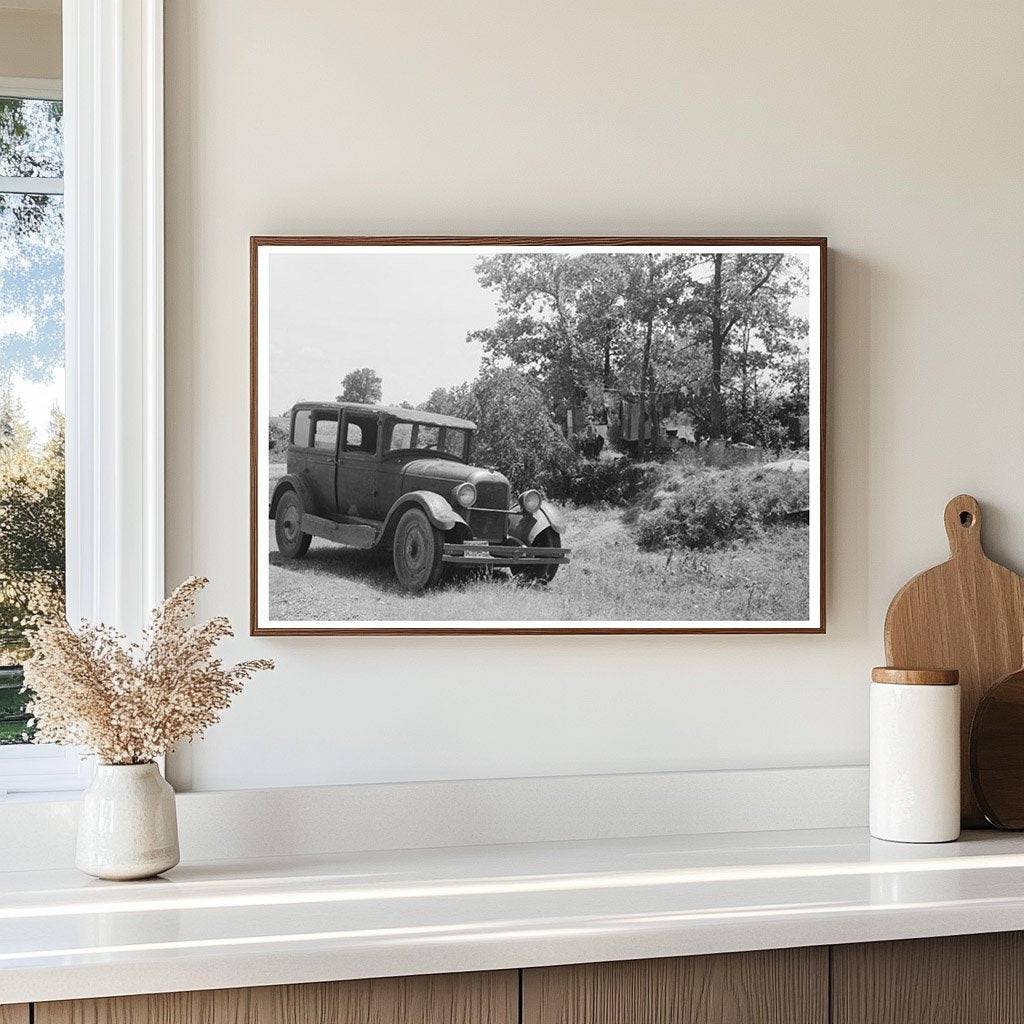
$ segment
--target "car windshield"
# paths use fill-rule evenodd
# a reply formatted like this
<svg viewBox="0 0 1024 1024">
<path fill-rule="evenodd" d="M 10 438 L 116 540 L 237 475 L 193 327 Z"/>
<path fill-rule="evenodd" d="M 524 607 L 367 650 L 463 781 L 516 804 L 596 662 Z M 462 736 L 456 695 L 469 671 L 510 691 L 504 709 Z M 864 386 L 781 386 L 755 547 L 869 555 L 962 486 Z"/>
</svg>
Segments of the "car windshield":
<svg viewBox="0 0 1024 1024">
<path fill-rule="evenodd" d="M 461 460 L 465 460 L 468 448 L 468 431 L 452 427 L 444 427 L 432 424 L 398 422 L 393 425 L 388 448 L 390 452 L 420 450 L 440 453 Z"/>
</svg>

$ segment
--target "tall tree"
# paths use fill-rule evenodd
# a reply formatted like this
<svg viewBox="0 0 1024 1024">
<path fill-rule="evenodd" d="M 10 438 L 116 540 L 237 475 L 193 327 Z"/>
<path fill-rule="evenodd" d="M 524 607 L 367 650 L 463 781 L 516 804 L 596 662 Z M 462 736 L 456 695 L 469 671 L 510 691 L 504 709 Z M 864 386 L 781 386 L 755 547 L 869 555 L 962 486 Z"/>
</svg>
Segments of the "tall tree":
<svg viewBox="0 0 1024 1024">
<path fill-rule="evenodd" d="M 551 254 L 504 254 L 480 259 L 476 267 L 479 283 L 497 293 L 499 314 L 495 326 L 470 333 L 467 340 L 482 344 L 486 362 L 499 366 L 507 362 L 534 376 L 557 407 L 575 404 L 579 391 L 613 384 L 615 349 L 621 325 L 622 281 L 623 265 L 621 257 L 615 254 Z"/>
<path fill-rule="evenodd" d="M 711 274 L 695 278 L 691 298 L 679 307 L 679 315 L 691 321 L 699 338 L 706 338 L 708 350 L 707 392 L 709 397 L 708 432 L 715 439 L 726 435 L 726 414 L 724 372 L 737 325 L 757 325 L 757 333 L 764 338 L 796 326 L 790 307 L 800 279 L 800 272 L 791 256 L 775 253 L 716 253 L 709 256 Z"/>
<path fill-rule="evenodd" d="M 632 340 L 632 344 L 624 344 L 620 377 L 624 386 L 636 391 L 652 431 L 652 442 L 659 419 L 659 397 L 662 391 L 688 387 L 686 371 L 691 359 L 690 350 L 697 344 L 692 337 L 692 325 L 678 313 L 691 296 L 693 284 L 691 274 L 693 265 L 699 258 L 687 253 L 647 253 L 629 257 L 624 282 L 621 316 L 623 336 Z M 646 429 L 642 429 L 638 443 L 639 455 L 643 457 L 650 452 Z"/>
<path fill-rule="evenodd" d="M 342 392 L 337 397 L 337 401 L 371 404 L 380 402 L 382 395 L 382 378 L 371 368 L 365 367 L 353 370 L 344 377 L 342 384 Z"/>
<path fill-rule="evenodd" d="M 26 654 L 24 631 L 28 619 L 38 612 L 61 610 L 64 590 L 65 543 L 64 422 L 60 413 L 54 413 L 48 438 L 40 450 L 25 442 L 25 430 L 17 426 L 8 432 L 6 442 L 0 445 L 0 567 L 0 660 L 21 660 Z"/>
<path fill-rule="evenodd" d="M 14 394 L 9 385 L 0 394 L 0 451 L 27 451 L 33 440 L 33 429 L 26 415 L 20 398 Z"/>
</svg>

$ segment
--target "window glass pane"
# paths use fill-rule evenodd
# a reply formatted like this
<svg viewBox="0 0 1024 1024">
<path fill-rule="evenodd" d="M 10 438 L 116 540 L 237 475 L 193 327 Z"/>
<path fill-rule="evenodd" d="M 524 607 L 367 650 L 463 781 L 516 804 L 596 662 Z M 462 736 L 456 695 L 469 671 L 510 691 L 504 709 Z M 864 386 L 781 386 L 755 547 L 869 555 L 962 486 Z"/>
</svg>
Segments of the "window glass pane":
<svg viewBox="0 0 1024 1024">
<path fill-rule="evenodd" d="M 308 410 L 300 410 L 295 413 L 293 424 L 292 444 L 302 447 L 309 447 L 310 434 L 311 412 Z"/>
<path fill-rule="evenodd" d="M 329 419 L 317 418 L 314 437 L 314 448 L 334 451 L 337 443 L 338 423 L 337 419 Z"/>
<path fill-rule="evenodd" d="M 414 445 L 417 449 L 423 449 L 436 450 L 438 446 L 439 432 L 438 426 L 419 424 L 416 439 Z"/>
<path fill-rule="evenodd" d="M 460 459 L 464 459 L 466 452 L 466 433 L 461 430 L 449 427 L 445 429 L 444 450 L 450 454 Z"/>
<path fill-rule="evenodd" d="M 346 449 L 371 454 L 376 452 L 377 442 L 377 421 L 375 417 L 368 417 L 354 418 L 350 417 L 347 421 L 346 434 Z"/>
<path fill-rule="evenodd" d="M 63 177 L 62 104 L 58 101 L 0 97 L 0 176 L 59 178 Z"/>
<path fill-rule="evenodd" d="M 392 430 L 391 440 L 389 448 L 393 451 L 411 448 L 413 428 L 411 423 L 396 423 Z"/>
<path fill-rule="evenodd" d="M 20 665 L 30 653 L 25 634 L 26 621 L 36 613 L 63 613 L 65 544 L 64 532 L 63 197 L 58 195 L 0 193 L 0 525 L 0 743 L 19 743 L 30 737 Z M 45 150 L 15 139 L 15 157 L 10 153 L 10 121 L 4 122 L 4 106 L 0 106 L 0 156 L 7 174 L 18 151 L 43 153 L 33 168 L 38 172 L 45 164 Z M 16 171 L 32 170 L 18 163 Z M 55 163 L 59 172 L 59 144 Z"/>
</svg>

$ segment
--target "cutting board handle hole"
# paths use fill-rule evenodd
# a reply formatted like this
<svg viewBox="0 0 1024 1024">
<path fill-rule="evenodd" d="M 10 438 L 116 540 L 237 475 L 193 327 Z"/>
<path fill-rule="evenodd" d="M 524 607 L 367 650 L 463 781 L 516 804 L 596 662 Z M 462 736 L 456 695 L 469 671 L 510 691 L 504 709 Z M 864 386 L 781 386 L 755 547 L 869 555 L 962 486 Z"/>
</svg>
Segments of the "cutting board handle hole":
<svg viewBox="0 0 1024 1024">
<path fill-rule="evenodd" d="M 959 513 L 959 520 L 961 525 L 966 528 L 970 528 L 974 521 L 974 517 L 972 513 L 966 510 Z"/>
</svg>

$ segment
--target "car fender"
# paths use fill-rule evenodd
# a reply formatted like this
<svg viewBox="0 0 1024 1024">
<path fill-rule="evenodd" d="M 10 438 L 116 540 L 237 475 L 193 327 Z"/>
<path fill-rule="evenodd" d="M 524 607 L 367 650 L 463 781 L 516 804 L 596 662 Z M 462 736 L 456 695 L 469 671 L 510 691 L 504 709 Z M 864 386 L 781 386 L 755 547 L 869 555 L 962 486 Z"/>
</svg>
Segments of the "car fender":
<svg viewBox="0 0 1024 1024">
<path fill-rule="evenodd" d="M 397 500 L 389 511 L 385 521 L 385 534 L 394 526 L 403 507 L 414 503 L 422 509 L 434 527 L 447 532 L 460 524 L 468 529 L 468 525 L 465 519 L 455 511 L 447 500 L 434 492 L 418 490 L 405 493 Z"/>
<path fill-rule="evenodd" d="M 561 510 L 557 506 L 543 499 L 539 511 L 546 518 L 548 523 L 553 530 L 560 534 L 563 532 L 565 524 L 564 516 Z M 539 532 L 546 527 L 542 526 L 536 531 Z"/>
<path fill-rule="evenodd" d="M 298 474 L 287 474 L 279 480 L 274 489 L 270 503 L 269 518 L 275 518 L 277 506 L 283 494 L 290 490 L 294 490 L 299 496 L 302 502 L 304 511 L 311 514 L 315 514 L 317 510 L 310 490 L 307 484 Z"/>
<path fill-rule="evenodd" d="M 543 501 L 535 514 L 522 513 L 517 517 L 513 516 L 513 520 L 510 530 L 511 535 L 527 546 L 532 545 L 538 536 L 546 529 L 550 527 L 561 536 L 564 524 L 564 518 L 559 509 L 547 501 Z"/>
</svg>

